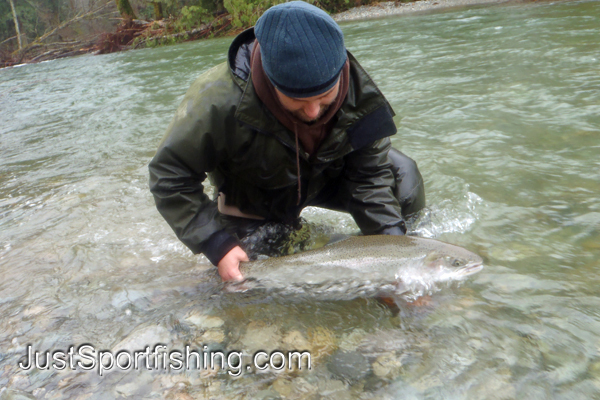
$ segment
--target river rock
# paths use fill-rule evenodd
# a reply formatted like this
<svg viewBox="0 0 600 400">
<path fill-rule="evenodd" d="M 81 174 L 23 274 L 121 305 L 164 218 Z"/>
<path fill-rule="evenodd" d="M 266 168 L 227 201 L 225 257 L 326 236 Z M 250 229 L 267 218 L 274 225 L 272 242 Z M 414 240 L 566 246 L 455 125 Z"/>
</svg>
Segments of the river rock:
<svg viewBox="0 0 600 400">
<path fill-rule="evenodd" d="M 224 325 L 224 320 L 218 317 L 209 315 L 203 314 L 197 311 L 192 311 L 183 319 L 186 321 L 194 325 L 200 329 L 206 330 L 211 329 L 219 328 Z"/>
<path fill-rule="evenodd" d="M 282 340 L 278 327 L 274 325 L 268 325 L 261 321 L 254 321 L 249 323 L 244 334 L 239 341 L 243 347 L 243 349 L 248 351 L 253 354 L 260 350 L 269 352 L 281 349 L 282 344 L 281 340 Z"/>
<path fill-rule="evenodd" d="M 154 378 L 152 385 L 152 391 L 157 392 L 162 391 L 170 389 L 179 384 L 182 384 L 187 386 L 191 384 L 190 383 L 187 376 L 183 374 L 160 374 Z"/>
<path fill-rule="evenodd" d="M 141 300 L 146 299 L 150 296 L 150 292 L 148 292 L 137 290 L 128 290 L 124 289 L 117 292 L 112 296 L 111 303 L 114 307 L 120 309 L 127 305 Z"/>
<path fill-rule="evenodd" d="M 17 390 L 8 389 L 1 392 L 0 393 L 0 400 L 37 400 L 32 395 L 26 392 L 18 390 Z"/>
<path fill-rule="evenodd" d="M 411 342 L 404 332 L 398 329 L 393 329 L 391 330 L 378 331 L 364 337 L 357 349 L 358 351 L 367 357 L 373 358 L 393 352 L 404 350 L 409 346 Z"/>
<path fill-rule="evenodd" d="M 173 341 L 169 332 L 165 327 L 158 325 L 152 325 L 148 326 L 142 326 L 135 329 L 125 338 L 112 347 L 113 355 L 122 350 L 126 350 L 131 353 L 135 351 L 145 350 L 148 345 L 152 351 L 155 345 L 160 344 L 168 344 Z"/>
<path fill-rule="evenodd" d="M 29 307 L 24 311 L 23 310 L 23 315 L 24 317 L 28 317 L 38 315 L 46 311 L 48 309 L 44 307 L 39 305 L 34 305 Z"/>
<path fill-rule="evenodd" d="M 292 389 L 291 394 L 289 397 L 290 400 L 305 400 L 312 399 L 316 396 L 320 389 L 317 386 L 310 383 L 304 378 L 296 378 L 292 380 Z"/>
<path fill-rule="evenodd" d="M 203 343 L 223 343 L 225 339 L 225 335 L 223 331 L 218 329 L 212 329 L 205 331 L 202 335 L 200 339 Z"/>
<path fill-rule="evenodd" d="M 310 345 L 306 338 L 302 334 L 301 332 L 296 330 L 288 332 L 283 338 L 282 341 L 283 345 L 283 349 L 287 351 L 305 351 L 310 349 Z"/>
<path fill-rule="evenodd" d="M 136 398 L 144 398 L 151 388 L 152 383 L 154 379 L 151 374 L 147 373 L 142 373 L 138 374 L 132 375 L 131 374 L 127 377 L 128 381 L 120 384 L 114 387 L 114 398 L 122 397 L 128 397 L 132 396 Z"/>
<path fill-rule="evenodd" d="M 311 358 L 314 360 L 330 355 L 336 351 L 337 347 L 337 340 L 332 330 L 322 327 L 308 328 L 308 337 L 311 349 Z"/>
<path fill-rule="evenodd" d="M 168 392 L 164 395 L 165 400 L 195 400 L 188 392 L 188 385 L 180 381 L 179 383 L 167 391 Z"/>
<path fill-rule="evenodd" d="M 351 395 L 343 381 L 333 379 L 335 380 L 326 380 L 319 382 L 318 389 L 321 396 L 329 399 L 344 400 L 348 399 L 348 400 L 352 399 Z"/>
<path fill-rule="evenodd" d="M 371 370 L 369 362 L 363 355 L 357 352 L 349 352 L 339 351 L 331 356 L 327 366 L 329 371 L 338 378 L 344 381 L 352 383 L 361 380 L 369 374 Z"/>
<path fill-rule="evenodd" d="M 272 388 L 279 394 L 285 398 L 289 398 L 292 392 L 293 386 L 291 381 L 285 378 L 277 378 L 272 384 Z"/>
<path fill-rule="evenodd" d="M 28 388 L 31 384 L 29 377 L 25 375 L 19 374 L 15 374 L 10 378 L 8 383 L 8 387 L 10 387 L 13 389 L 24 390 Z"/>
<path fill-rule="evenodd" d="M 392 378 L 397 376 L 400 374 L 402 366 L 403 365 L 399 357 L 394 353 L 390 353 L 379 356 L 372 365 L 373 371 L 375 375 L 381 378 Z"/>
<path fill-rule="evenodd" d="M 362 341 L 367 334 L 364 330 L 360 329 L 356 329 L 348 334 L 344 334 L 340 340 L 339 347 L 342 351 L 351 352 L 356 350 L 358 346 Z"/>
</svg>

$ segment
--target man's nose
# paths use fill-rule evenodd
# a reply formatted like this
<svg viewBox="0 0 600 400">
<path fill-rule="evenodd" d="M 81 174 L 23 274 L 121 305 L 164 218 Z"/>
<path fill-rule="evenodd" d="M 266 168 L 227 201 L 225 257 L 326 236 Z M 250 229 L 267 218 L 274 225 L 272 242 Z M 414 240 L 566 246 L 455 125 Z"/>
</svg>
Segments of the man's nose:
<svg viewBox="0 0 600 400">
<path fill-rule="evenodd" d="M 309 102 L 304 105 L 303 110 L 307 117 L 311 118 L 315 118 L 318 116 L 320 109 L 320 105 L 318 101 L 313 101 L 315 102 Z"/>
</svg>

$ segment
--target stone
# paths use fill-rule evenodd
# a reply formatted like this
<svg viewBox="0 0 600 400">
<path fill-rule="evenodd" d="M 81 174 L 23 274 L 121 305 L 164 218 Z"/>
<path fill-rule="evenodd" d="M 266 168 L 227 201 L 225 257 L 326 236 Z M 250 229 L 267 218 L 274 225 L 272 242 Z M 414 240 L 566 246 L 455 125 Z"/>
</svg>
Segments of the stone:
<svg viewBox="0 0 600 400">
<path fill-rule="evenodd" d="M 261 400 L 277 400 L 281 399 L 281 398 L 277 392 L 273 390 L 265 389 L 267 390 L 262 390 L 252 395 L 252 399 Z"/>
<path fill-rule="evenodd" d="M 37 400 L 32 395 L 26 392 L 18 390 L 8 389 L 7 390 L 1 391 L 0 392 L 0 400 Z"/>
<path fill-rule="evenodd" d="M 289 398 L 292 399 L 304 400 L 305 399 L 311 399 L 315 397 L 319 391 L 319 389 L 317 386 L 310 383 L 304 378 L 297 378 L 292 380 L 292 393 Z"/>
<path fill-rule="evenodd" d="M 190 383 L 185 375 L 181 374 L 161 374 L 156 376 L 153 382 L 153 391 L 162 391 L 168 389 L 170 389 L 181 382 L 185 385 L 190 385 Z"/>
<path fill-rule="evenodd" d="M 268 325 L 261 321 L 254 321 L 247 325 L 244 335 L 239 340 L 244 350 L 246 350 L 253 354 L 260 350 L 268 352 L 281 349 L 281 337 L 277 326 L 273 325 Z"/>
<path fill-rule="evenodd" d="M 136 328 L 131 333 L 112 348 L 113 355 L 122 350 L 126 350 L 131 353 L 131 352 L 144 350 L 149 345 L 151 352 L 157 344 L 167 344 L 172 342 L 170 333 L 167 329 L 159 325 L 151 325 L 149 326 L 144 326 Z"/>
<path fill-rule="evenodd" d="M 301 332 L 295 330 L 287 333 L 282 339 L 283 345 L 283 349 L 289 351 L 304 351 L 310 349 L 310 345 L 306 338 L 302 334 Z"/>
<path fill-rule="evenodd" d="M 360 380 L 367 376 L 371 371 L 369 360 L 361 354 L 357 352 L 349 352 L 339 351 L 332 355 L 327 366 L 329 371 L 338 378 L 344 381 L 352 383 Z"/>
<path fill-rule="evenodd" d="M 35 305 L 30 307 L 29 307 L 23 312 L 23 316 L 27 317 L 37 315 L 42 313 L 47 310 L 46 309 L 46 308 L 39 305 Z"/>
<path fill-rule="evenodd" d="M 185 321 L 196 326 L 197 327 L 205 330 L 219 328 L 224 325 L 224 320 L 218 317 L 209 315 L 202 314 L 198 312 L 190 312 L 184 319 Z"/>
<path fill-rule="evenodd" d="M 215 329 L 211 329 L 206 331 L 202 334 L 202 335 L 200 339 L 203 343 L 220 343 L 224 342 L 225 338 L 225 333 L 221 330 Z"/>
<path fill-rule="evenodd" d="M 390 353 L 379 356 L 372 365 L 373 373 L 377 376 L 381 378 L 392 378 L 399 375 L 401 370 L 402 364 L 401 360 L 394 353 Z"/>
<path fill-rule="evenodd" d="M 317 360 L 323 357 L 328 356 L 335 352 L 337 348 L 337 343 L 334 333 L 330 329 L 322 327 L 317 327 L 308 329 L 308 337 L 311 348 L 311 357 L 313 360 Z"/>
<path fill-rule="evenodd" d="M 351 333 L 343 335 L 341 339 L 340 338 L 339 348 L 344 351 L 349 352 L 355 351 L 363 339 L 367 334 L 364 330 L 360 329 L 354 329 Z"/>
<path fill-rule="evenodd" d="M 287 379 L 283 378 L 278 378 L 273 382 L 272 387 L 276 392 L 285 398 L 287 398 L 291 395 L 293 386 L 291 382 Z"/>
<path fill-rule="evenodd" d="M 347 390 L 346 384 L 339 380 L 326 380 L 319 382 L 318 388 L 320 396 L 325 396 L 328 398 L 333 395 L 341 393 L 348 393 Z M 338 396 L 335 397 L 338 398 Z"/>
<path fill-rule="evenodd" d="M 403 350 L 410 345 L 410 341 L 404 332 L 398 329 L 393 329 L 391 330 L 387 330 L 377 331 L 364 337 L 364 338 L 356 350 L 366 356 L 374 358 L 389 353 Z"/>
</svg>

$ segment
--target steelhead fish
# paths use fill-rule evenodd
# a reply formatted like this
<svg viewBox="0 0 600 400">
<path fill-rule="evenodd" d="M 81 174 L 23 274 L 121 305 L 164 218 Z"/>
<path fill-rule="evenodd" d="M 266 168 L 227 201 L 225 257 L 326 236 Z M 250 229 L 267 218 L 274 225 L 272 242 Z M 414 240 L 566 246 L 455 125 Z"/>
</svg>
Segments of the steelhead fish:
<svg viewBox="0 0 600 400">
<path fill-rule="evenodd" d="M 461 247 L 432 239 L 408 236 L 374 235 L 372 236 L 354 236 L 321 248 L 286 256 L 241 263 L 239 267 L 246 280 L 239 286 L 244 290 L 257 288 L 287 294 L 304 294 L 323 299 L 351 299 L 356 297 L 385 296 L 395 296 L 402 295 L 406 298 L 432 292 L 437 289 L 437 284 L 462 279 L 481 270 L 483 261 L 480 256 Z"/>
</svg>

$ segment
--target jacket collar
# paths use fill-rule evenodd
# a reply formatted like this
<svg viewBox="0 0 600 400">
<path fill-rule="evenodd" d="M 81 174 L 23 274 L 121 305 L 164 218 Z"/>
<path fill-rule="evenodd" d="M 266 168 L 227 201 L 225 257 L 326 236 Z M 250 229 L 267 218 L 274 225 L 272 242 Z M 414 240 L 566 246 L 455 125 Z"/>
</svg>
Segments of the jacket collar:
<svg viewBox="0 0 600 400">
<path fill-rule="evenodd" d="M 350 127 L 364 117 L 380 107 L 387 107 L 393 116 L 393 110 L 379 89 L 349 51 L 348 56 L 350 63 L 350 79 L 348 93 L 343 104 L 336 114 L 337 122 L 331 132 L 323 141 L 311 160 L 315 162 L 328 162 L 344 156 L 353 150 L 346 133 Z M 277 120 L 262 103 L 257 95 L 250 77 L 250 64 L 251 44 L 255 40 L 254 29 L 250 28 L 236 37 L 229 48 L 228 59 L 229 68 L 233 79 L 243 91 L 236 110 L 235 118 L 260 132 L 274 136 L 291 149 L 295 148 L 295 136 Z M 307 161 L 310 156 L 305 151 L 301 150 L 299 155 Z"/>
</svg>

